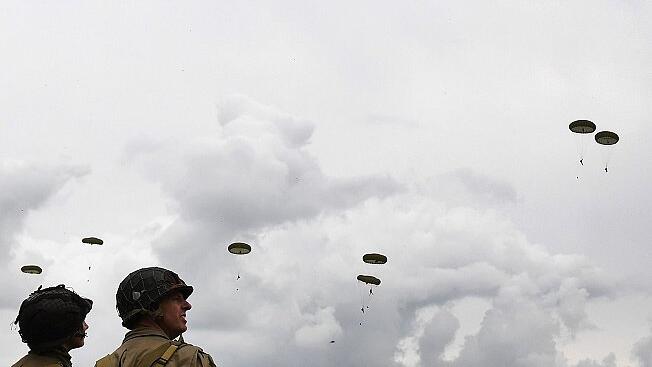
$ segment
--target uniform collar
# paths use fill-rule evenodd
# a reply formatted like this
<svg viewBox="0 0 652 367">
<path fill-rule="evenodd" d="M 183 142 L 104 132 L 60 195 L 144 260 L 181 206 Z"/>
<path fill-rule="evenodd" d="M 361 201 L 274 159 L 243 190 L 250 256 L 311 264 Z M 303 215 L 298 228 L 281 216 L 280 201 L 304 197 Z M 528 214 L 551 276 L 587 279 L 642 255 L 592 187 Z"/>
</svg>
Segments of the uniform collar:
<svg viewBox="0 0 652 367">
<path fill-rule="evenodd" d="M 66 367 L 72 367 L 71 356 L 65 348 L 61 347 L 56 347 L 58 348 L 51 349 L 44 351 L 29 351 L 29 354 L 52 358 L 56 359 L 59 362 Z"/>
<path fill-rule="evenodd" d="M 168 340 L 172 340 L 165 333 L 162 329 L 149 326 L 145 326 L 143 327 L 138 327 L 128 332 L 125 336 L 123 342 L 134 338 L 150 336 L 160 337 Z"/>
</svg>

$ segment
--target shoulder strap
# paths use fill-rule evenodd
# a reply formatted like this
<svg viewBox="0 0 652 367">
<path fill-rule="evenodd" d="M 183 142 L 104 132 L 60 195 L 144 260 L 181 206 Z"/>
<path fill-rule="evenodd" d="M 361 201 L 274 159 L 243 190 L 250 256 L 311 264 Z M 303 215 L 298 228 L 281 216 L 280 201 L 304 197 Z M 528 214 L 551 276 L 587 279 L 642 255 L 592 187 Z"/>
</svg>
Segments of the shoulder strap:
<svg viewBox="0 0 652 367">
<path fill-rule="evenodd" d="M 182 344 L 175 341 L 170 341 L 172 342 L 162 344 L 157 348 L 152 350 L 141 358 L 139 362 L 138 367 L 164 367 L 176 351 Z"/>
<path fill-rule="evenodd" d="M 162 367 L 166 365 L 169 360 L 179 347 L 179 345 L 175 343 L 172 343 L 160 357 L 155 361 L 154 362 L 152 366 L 157 367 Z"/>
<path fill-rule="evenodd" d="M 177 350 L 183 344 L 173 341 L 172 342 L 163 344 L 145 354 L 137 363 L 136 367 L 164 367 Z M 117 367 L 120 365 L 117 358 L 110 354 L 97 361 L 94 367 Z"/>
</svg>

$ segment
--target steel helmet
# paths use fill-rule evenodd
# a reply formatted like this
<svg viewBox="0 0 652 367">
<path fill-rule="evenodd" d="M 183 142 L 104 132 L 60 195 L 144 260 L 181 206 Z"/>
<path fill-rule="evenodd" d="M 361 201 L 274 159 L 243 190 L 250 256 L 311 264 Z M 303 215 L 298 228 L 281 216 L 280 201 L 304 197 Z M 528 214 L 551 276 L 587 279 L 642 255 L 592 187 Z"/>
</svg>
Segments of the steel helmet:
<svg viewBox="0 0 652 367">
<path fill-rule="evenodd" d="M 128 327 L 129 323 L 137 319 L 138 315 L 156 310 L 158 303 L 164 296 L 173 291 L 177 290 L 181 292 L 186 299 L 193 291 L 193 287 L 188 285 L 175 273 L 169 270 L 158 267 L 148 267 L 136 270 L 126 276 L 119 286 L 116 295 L 116 306 L 123 326 Z"/>
<path fill-rule="evenodd" d="M 50 287 L 43 289 L 39 289 L 30 294 L 21 304 L 18 315 L 14 323 L 19 325 L 19 333 L 23 341 L 33 350 L 44 350 L 62 344 L 69 338 L 82 331 L 84 319 L 93 306 L 90 299 L 83 298 L 73 291 L 68 289 L 62 284 L 55 287 Z"/>
</svg>

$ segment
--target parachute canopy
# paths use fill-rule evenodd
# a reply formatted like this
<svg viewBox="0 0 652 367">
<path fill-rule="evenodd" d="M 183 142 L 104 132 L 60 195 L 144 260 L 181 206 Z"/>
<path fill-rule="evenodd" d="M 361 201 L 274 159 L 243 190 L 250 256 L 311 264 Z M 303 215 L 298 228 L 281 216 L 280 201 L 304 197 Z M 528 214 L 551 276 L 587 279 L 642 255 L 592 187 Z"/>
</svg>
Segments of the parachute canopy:
<svg viewBox="0 0 652 367">
<path fill-rule="evenodd" d="M 21 271 L 24 273 L 31 274 L 41 274 L 42 272 L 42 268 L 36 265 L 26 265 L 21 267 Z"/>
<path fill-rule="evenodd" d="M 233 254 L 240 255 L 242 255 L 247 254 L 251 252 L 251 246 L 245 243 L 239 242 L 235 242 L 228 246 L 228 251 Z"/>
<path fill-rule="evenodd" d="M 583 134 L 593 133 L 596 129 L 596 125 L 592 122 L 588 120 L 577 120 L 570 123 L 569 128 L 572 132 L 576 133 Z"/>
<path fill-rule="evenodd" d="M 387 258 L 385 255 L 374 253 L 371 253 L 363 255 L 363 260 L 365 263 L 374 264 L 384 264 L 387 262 Z"/>
<path fill-rule="evenodd" d="M 86 237 L 88 238 L 83 238 L 82 241 L 84 243 L 92 245 L 101 245 L 103 244 L 103 240 L 100 239 L 95 237 Z"/>
<path fill-rule="evenodd" d="M 379 285 L 381 283 L 380 279 L 370 275 L 358 275 L 356 279 L 367 284 Z"/>
<path fill-rule="evenodd" d="M 595 138 L 595 139 L 598 144 L 605 145 L 611 145 L 616 144 L 619 140 L 619 138 L 617 134 L 609 131 L 603 131 L 596 133 Z"/>
</svg>

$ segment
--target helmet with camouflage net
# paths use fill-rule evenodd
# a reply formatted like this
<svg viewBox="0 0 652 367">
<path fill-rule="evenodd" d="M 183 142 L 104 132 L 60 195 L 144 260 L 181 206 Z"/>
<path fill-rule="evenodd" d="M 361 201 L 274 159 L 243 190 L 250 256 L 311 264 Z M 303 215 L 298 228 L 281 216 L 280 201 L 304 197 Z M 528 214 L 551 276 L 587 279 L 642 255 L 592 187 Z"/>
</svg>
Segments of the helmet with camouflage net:
<svg viewBox="0 0 652 367">
<path fill-rule="evenodd" d="M 169 270 L 158 267 L 148 267 L 139 269 L 126 276 L 119 286 L 116 295 L 116 305 L 119 315 L 122 320 L 122 325 L 129 328 L 131 323 L 137 319 L 141 314 L 155 311 L 161 298 L 173 291 L 180 291 L 186 299 L 193 291 L 193 287 L 188 285 L 175 273 Z"/>
<path fill-rule="evenodd" d="M 19 325 L 19 333 L 22 339 L 31 349 L 36 351 L 48 349 L 62 344 L 69 338 L 83 331 L 83 323 L 86 316 L 93 306 L 90 299 L 83 298 L 73 291 L 66 289 L 63 284 L 55 287 L 50 287 L 34 291 L 21 304 L 18 315 L 14 323 Z"/>
</svg>

